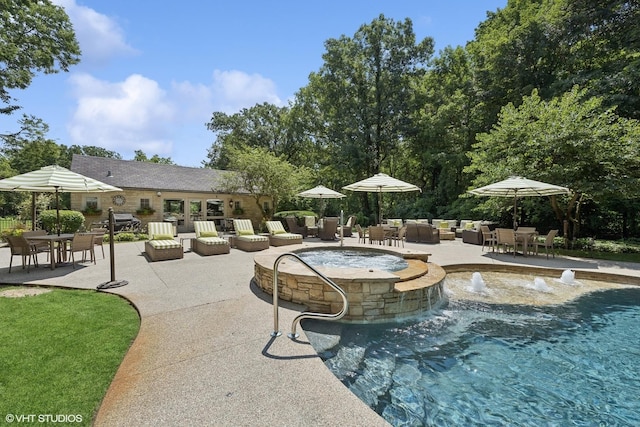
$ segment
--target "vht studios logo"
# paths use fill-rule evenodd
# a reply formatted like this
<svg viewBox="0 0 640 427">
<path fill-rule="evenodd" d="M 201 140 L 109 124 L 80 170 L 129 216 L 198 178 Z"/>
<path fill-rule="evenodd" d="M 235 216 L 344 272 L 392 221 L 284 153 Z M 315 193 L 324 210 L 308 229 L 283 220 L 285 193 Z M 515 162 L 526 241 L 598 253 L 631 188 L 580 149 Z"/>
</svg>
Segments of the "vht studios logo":
<svg viewBox="0 0 640 427">
<path fill-rule="evenodd" d="M 8 423 L 24 423 L 26 422 L 31 423 L 35 422 L 44 423 L 81 423 L 83 420 L 83 416 L 79 414 L 7 414 L 4 420 Z"/>
</svg>

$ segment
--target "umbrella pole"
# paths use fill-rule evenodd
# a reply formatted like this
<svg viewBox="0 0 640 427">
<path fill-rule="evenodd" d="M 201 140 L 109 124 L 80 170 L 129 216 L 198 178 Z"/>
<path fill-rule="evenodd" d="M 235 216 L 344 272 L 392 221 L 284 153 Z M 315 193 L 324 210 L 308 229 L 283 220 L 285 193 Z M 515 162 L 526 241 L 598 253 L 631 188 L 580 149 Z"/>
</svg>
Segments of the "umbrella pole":
<svg viewBox="0 0 640 427">
<path fill-rule="evenodd" d="M 517 228 L 518 223 L 517 222 L 517 193 L 514 197 L 513 224 L 513 229 L 516 230 Z"/>
<path fill-rule="evenodd" d="M 36 193 L 34 192 L 32 192 L 32 207 L 31 205 L 32 211 L 31 210 L 32 218 L 32 224 L 31 229 L 32 231 L 36 229 Z"/>
<path fill-rule="evenodd" d="M 61 232 L 60 218 L 59 207 L 59 196 L 58 187 L 55 187 L 56 203 L 56 214 L 57 222 L 56 220 L 57 235 L 60 236 Z"/>
<path fill-rule="evenodd" d="M 109 207 L 108 219 L 109 221 L 109 238 L 110 260 L 110 265 L 111 281 L 102 283 L 97 286 L 97 289 L 107 289 L 111 288 L 120 287 L 128 284 L 128 281 L 124 280 L 119 281 L 115 279 L 115 259 L 114 236 L 114 221 L 113 208 Z"/>
</svg>

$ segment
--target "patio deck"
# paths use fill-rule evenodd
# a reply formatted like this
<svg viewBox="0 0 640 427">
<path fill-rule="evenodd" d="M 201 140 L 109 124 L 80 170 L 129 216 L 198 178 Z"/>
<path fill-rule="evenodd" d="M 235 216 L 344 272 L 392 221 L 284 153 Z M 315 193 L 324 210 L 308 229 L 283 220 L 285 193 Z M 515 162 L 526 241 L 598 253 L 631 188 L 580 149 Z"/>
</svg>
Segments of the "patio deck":
<svg viewBox="0 0 640 427">
<path fill-rule="evenodd" d="M 285 337 L 300 307 L 287 303 L 281 303 L 280 322 L 281 337 L 272 338 L 273 312 L 270 298 L 252 285 L 254 254 L 232 249 L 230 254 L 203 257 L 187 249 L 183 259 L 150 263 L 143 254 L 144 241 L 116 244 L 116 279 L 127 280 L 130 284 L 108 291 L 126 297 L 137 307 L 141 316 L 140 331 L 113 380 L 95 421 L 95 426 L 165 425 L 205 424 L 210 425 L 389 425 L 344 387 L 323 364 L 309 344 L 303 330 L 297 343 Z M 530 266 L 625 275 L 640 279 L 640 264 L 574 259 L 559 257 L 547 260 L 545 256 L 517 257 L 482 252 L 480 246 L 465 244 L 458 239 L 434 245 L 408 243 L 404 246 L 429 251 L 432 255 L 429 260 L 446 268 L 460 269 L 464 263 L 473 266 Z M 0 284 L 25 284 L 93 289 L 110 279 L 109 253 L 105 259 L 98 257 L 96 265 L 87 263 L 73 269 L 65 266 L 52 270 L 42 266 L 27 273 L 18 267 L 8 274 L 9 248 L 0 248 Z M 339 245 L 339 242 L 322 242 L 318 239 L 305 239 L 304 245 Z M 357 245 L 357 237 L 345 238 L 350 245 Z M 187 243 L 192 234 L 179 235 Z"/>
</svg>

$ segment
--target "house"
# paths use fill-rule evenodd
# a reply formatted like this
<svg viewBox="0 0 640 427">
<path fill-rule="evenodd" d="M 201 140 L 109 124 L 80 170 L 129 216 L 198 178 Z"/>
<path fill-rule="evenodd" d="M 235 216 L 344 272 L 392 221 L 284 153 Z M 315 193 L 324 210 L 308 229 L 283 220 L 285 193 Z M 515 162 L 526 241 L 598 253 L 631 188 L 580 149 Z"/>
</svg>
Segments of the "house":
<svg viewBox="0 0 640 427">
<path fill-rule="evenodd" d="M 71 193 L 71 209 L 81 211 L 85 214 L 86 222 L 85 226 L 89 228 L 91 224 L 108 218 L 108 208 L 112 207 L 115 213 L 130 213 L 141 219 L 143 224 L 155 221 L 170 221 L 176 223 L 178 232 L 189 232 L 194 230 L 193 221 L 200 220 L 215 221 L 220 231 L 232 227 L 232 218 L 242 218 L 251 219 L 254 227 L 259 228 L 263 218 L 253 196 L 246 192 L 230 193 L 223 190 L 221 185 L 224 174 L 230 172 L 205 168 L 196 168 L 91 156 L 73 155 L 71 166 L 72 171 L 120 188 L 123 192 L 97 193 Z M 264 208 L 271 209 L 272 201 L 268 196 L 259 200 Z"/>
</svg>

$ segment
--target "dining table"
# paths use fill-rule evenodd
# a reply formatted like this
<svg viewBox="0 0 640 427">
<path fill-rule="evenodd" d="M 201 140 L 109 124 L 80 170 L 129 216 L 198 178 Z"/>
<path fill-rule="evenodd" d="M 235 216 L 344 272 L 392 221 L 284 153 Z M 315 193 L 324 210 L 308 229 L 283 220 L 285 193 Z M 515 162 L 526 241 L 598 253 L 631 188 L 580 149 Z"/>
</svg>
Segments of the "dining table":
<svg viewBox="0 0 640 427">
<path fill-rule="evenodd" d="M 62 244 L 62 243 L 73 240 L 74 234 L 72 233 L 66 233 L 62 234 L 56 234 L 44 235 L 32 236 L 28 238 L 28 242 L 49 242 L 50 258 L 50 267 L 52 270 L 56 268 L 56 264 L 61 262 L 66 261 L 66 243 L 64 246 L 58 253 L 57 259 L 56 256 L 56 243 Z"/>
<path fill-rule="evenodd" d="M 523 256 L 527 256 L 529 248 L 529 240 L 533 241 L 533 239 L 538 233 L 534 230 L 516 230 L 514 233 L 516 242 L 521 242 L 522 246 L 522 252 Z"/>
</svg>

